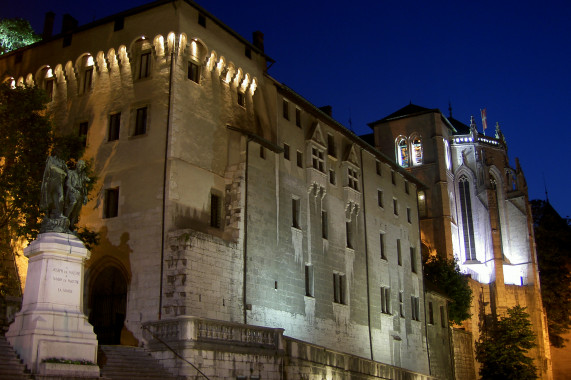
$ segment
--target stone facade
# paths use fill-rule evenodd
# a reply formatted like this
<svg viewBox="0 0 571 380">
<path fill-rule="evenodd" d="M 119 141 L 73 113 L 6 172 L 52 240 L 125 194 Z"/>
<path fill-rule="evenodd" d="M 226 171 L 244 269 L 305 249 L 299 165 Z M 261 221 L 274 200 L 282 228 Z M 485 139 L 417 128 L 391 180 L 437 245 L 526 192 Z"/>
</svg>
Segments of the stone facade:
<svg viewBox="0 0 571 380">
<path fill-rule="evenodd" d="M 243 39 L 195 3 L 180 1 L 160 1 L 119 14 L 0 57 L 0 73 L 15 85 L 38 85 L 50 93 L 49 109 L 59 134 L 78 134 L 86 138 L 86 159 L 91 159 L 98 180 L 89 203 L 83 209 L 80 223 L 100 233 L 101 241 L 87 262 L 83 309 L 102 343 L 147 345 L 179 376 L 195 377 L 196 372 L 184 363 L 195 363 L 213 378 L 395 378 L 430 379 L 421 252 L 417 195 L 421 182 L 323 112 L 267 74 L 267 58 L 258 33 L 254 45 Z M 173 343 L 182 360 L 162 345 L 161 340 Z M 240 331 L 240 338 L 228 338 L 229 331 Z M 141 325 L 160 338 L 142 332 Z M 175 342 L 169 341 L 170 332 L 176 335 Z M 242 341 L 244 350 L 233 349 Z"/>
<path fill-rule="evenodd" d="M 461 271 L 469 275 L 473 293 L 472 318 L 462 326 L 472 334 L 472 342 L 478 340 L 480 313 L 504 315 L 507 309 L 516 305 L 527 306 L 538 346 L 529 352 L 535 361 L 539 378 L 552 379 L 551 361 L 546 322 L 541 299 L 532 222 L 525 177 L 517 159 L 514 167 L 510 165 L 505 138 L 498 124 L 494 137 L 478 133 L 473 118 L 469 126 L 451 117 L 445 117 L 438 109 L 429 109 L 411 104 L 382 119 L 370 124 L 374 131 L 374 141 L 377 148 L 389 155 L 428 186 L 419 193 L 420 224 L 423 254 L 457 259 Z M 475 362 L 473 368 L 477 371 L 479 366 Z"/>
</svg>

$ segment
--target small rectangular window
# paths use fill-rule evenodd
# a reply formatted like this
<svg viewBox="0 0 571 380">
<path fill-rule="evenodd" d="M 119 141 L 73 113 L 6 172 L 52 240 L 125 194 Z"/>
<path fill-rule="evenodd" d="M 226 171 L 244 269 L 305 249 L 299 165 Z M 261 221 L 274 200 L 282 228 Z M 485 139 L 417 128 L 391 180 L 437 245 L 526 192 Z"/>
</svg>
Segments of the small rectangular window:
<svg viewBox="0 0 571 380">
<path fill-rule="evenodd" d="M 411 319 L 413 320 L 420 321 L 419 299 L 418 297 L 411 296 Z"/>
<path fill-rule="evenodd" d="M 321 216 L 322 237 L 324 239 L 328 239 L 328 216 L 326 211 L 322 211 Z"/>
<path fill-rule="evenodd" d="M 343 274 L 337 273 L 333 273 L 334 296 L 334 301 L 335 303 L 344 304 L 346 303 L 345 298 L 345 275 Z"/>
<path fill-rule="evenodd" d="M 397 184 L 396 183 L 396 179 L 394 170 L 392 171 L 391 172 L 391 180 L 393 185 Z"/>
<path fill-rule="evenodd" d="M 428 315 L 429 319 L 428 323 L 432 325 L 434 324 L 433 307 L 433 306 L 432 302 L 429 302 L 428 305 Z"/>
<path fill-rule="evenodd" d="M 349 187 L 357 191 L 359 191 L 358 177 L 357 171 L 351 168 L 348 168 L 347 172 L 348 182 L 348 187 Z"/>
<path fill-rule="evenodd" d="M 289 120 L 289 105 L 288 101 L 284 100 L 283 99 L 282 106 L 282 110 L 283 118 L 287 120 Z"/>
<path fill-rule="evenodd" d="M 404 184 L 405 188 L 405 193 L 408 194 L 410 193 L 409 186 L 409 182 L 405 180 Z"/>
<path fill-rule="evenodd" d="M 290 147 L 289 145 L 284 143 L 284 147 L 283 145 L 284 151 L 284 159 L 289 160 L 290 160 Z"/>
<path fill-rule="evenodd" d="M 104 209 L 104 213 L 103 218 L 112 218 L 118 216 L 119 192 L 119 188 L 114 188 L 112 189 L 106 189 L 105 192 Z"/>
<path fill-rule="evenodd" d="M 81 122 L 79 125 L 78 131 L 78 135 L 83 141 L 83 145 L 86 146 L 87 144 L 88 124 L 88 122 Z"/>
<path fill-rule="evenodd" d="M 399 292 L 399 311 L 400 317 L 405 317 L 403 301 L 403 291 Z"/>
<path fill-rule="evenodd" d="M 147 130 L 147 107 L 141 107 L 136 110 L 136 122 L 134 134 L 135 136 L 140 135 L 146 134 Z"/>
<path fill-rule="evenodd" d="M 296 118 L 295 120 L 296 126 L 301 128 L 301 110 L 297 108 L 296 109 Z"/>
<path fill-rule="evenodd" d="M 440 315 L 441 327 L 446 327 L 446 321 L 445 308 L 444 306 L 440 306 Z"/>
<path fill-rule="evenodd" d="M 381 233 L 380 236 L 380 255 L 381 259 L 386 260 L 387 260 L 386 254 L 385 251 L 385 238 L 384 233 Z"/>
<path fill-rule="evenodd" d="M 393 199 L 393 207 L 394 215 L 399 215 L 398 204 L 398 200 L 394 198 Z"/>
<path fill-rule="evenodd" d="M 119 139 L 120 126 L 121 118 L 121 113 L 111 114 L 109 120 L 108 141 L 114 141 Z"/>
<path fill-rule="evenodd" d="M 292 198 L 292 227 L 299 229 L 300 229 L 300 200 L 296 198 Z"/>
<path fill-rule="evenodd" d="M 346 224 L 346 244 L 347 248 L 353 249 L 353 236 L 352 225 L 351 221 L 347 221 Z"/>
<path fill-rule="evenodd" d="M 92 86 L 93 68 L 94 67 L 89 67 L 85 69 L 84 76 L 83 84 L 82 93 L 85 93 L 91 90 Z"/>
<path fill-rule="evenodd" d="M 150 73 L 151 54 L 150 52 L 146 52 L 141 54 L 140 58 L 139 79 L 147 78 L 148 77 Z"/>
<path fill-rule="evenodd" d="M 317 170 L 325 174 L 325 170 L 324 165 L 325 167 L 324 155 L 323 151 L 314 147 L 311 148 L 312 158 L 312 167 Z"/>
<path fill-rule="evenodd" d="M 328 155 L 332 157 L 336 157 L 336 150 L 334 136 L 330 134 L 328 134 L 327 137 L 327 149 Z"/>
<path fill-rule="evenodd" d="M 408 206 L 407 209 L 407 219 L 408 223 L 412 223 L 412 219 L 411 210 Z"/>
<path fill-rule="evenodd" d="M 45 86 L 45 90 L 47 94 L 50 101 L 54 100 L 53 99 L 54 85 L 54 79 L 46 79 Z"/>
<path fill-rule="evenodd" d="M 376 171 L 377 175 L 381 176 L 382 175 L 382 171 L 381 162 L 377 160 L 376 163 Z"/>
<path fill-rule="evenodd" d="M 302 152 L 298 151 L 297 152 L 297 166 L 301 168 L 303 168 L 303 156 Z"/>
<path fill-rule="evenodd" d="M 329 172 L 329 180 L 330 184 L 335 185 L 336 185 L 336 175 L 334 170 L 332 169 L 330 169 Z"/>
<path fill-rule="evenodd" d="M 198 24 L 204 27 L 206 27 L 206 19 L 205 15 L 204 15 L 200 13 L 199 12 L 198 19 Z"/>
<path fill-rule="evenodd" d="M 197 64 L 191 61 L 188 62 L 188 67 L 187 78 L 196 83 L 200 83 L 200 66 Z"/>
<path fill-rule="evenodd" d="M 313 281 L 314 283 L 313 276 L 313 266 L 309 264 L 305 264 L 305 296 L 312 297 L 314 296 L 314 292 Z"/>
<path fill-rule="evenodd" d="M 402 265 L 402 261 L 401 246 L 401 240 L 399 239 L 397 239 L 397 263 L 400 267 Z"/>
<path fill-rule="evenodd" d="M 259 153 L 260 158 L 264 159 L 266 158 L 265 149 L 263 146 L 260 146 Z"/>
<path fill-rule="evenodd" d="M 390 314 L 390 288 L 386 287 L 381 287 L 381 309 L 382 313 L 386 314 Z"/>
<path fill-rule="evenodd" d="M 237 102 L 239 106 L 245 107 L 246 105 L 246 98 L 244 92 L 238 90 L 237 95 Z"/>
<path fill-rule="evenodd" d="M 378 202 L 378 206 L 382 208 L 383 206 L 384 208 L 383 196 L 383 192 L 382 190 L 378 190 L 377 194 Z"/>
<path fill-rule="evenodd" d="M 413 273 L 417 273 L 416 255 L 414 247 L 410 247 L 410 251 L 411 267 L 411 272 Z"/>
<path fill-rule="evenodd" d="M 210 205 L 210 226 L 216 228 L 220 228 L 220 223 L 221 205 L 220 198 L 219 196 L 215 194 L 211 194 Z"/>
</svg>

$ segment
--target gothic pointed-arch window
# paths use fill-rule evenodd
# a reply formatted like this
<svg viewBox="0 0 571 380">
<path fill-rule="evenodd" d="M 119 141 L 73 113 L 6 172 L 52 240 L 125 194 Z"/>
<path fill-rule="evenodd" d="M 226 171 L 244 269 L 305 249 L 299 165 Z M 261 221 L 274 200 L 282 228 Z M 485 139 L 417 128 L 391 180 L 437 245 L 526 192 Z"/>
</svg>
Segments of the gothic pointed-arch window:
<svg viewBox="0 0 571 380">
<path fill-rule="evenodd" d="M 409 151 L 407 139 L 404 137 L 399 137 L 398 139 L 397 137 L 396 148 L 396 152 L 397 160 L 398 164 L 402 167 L 409 167 L 410 164 L 409 159 Z"/>
<path fill-rule="evenodd" d="M 462 219 L 462 228 L 463 232 L 466 261 L 476 261 L 476 255 L 473 220 L 471 204 L 470 183 L 466 175 L 461 175 L 458 184 L 459 190 L 460 204 L 460 208 Z"/>
<path fill-rule="evenodd" d="M 412 166 L 415 166 L 422 165 L 423 161 L 423 150 L 421 138 L 418 136 L 413 136 L 415 137 L 411 137 L 411 150 Z"/>
</svg>

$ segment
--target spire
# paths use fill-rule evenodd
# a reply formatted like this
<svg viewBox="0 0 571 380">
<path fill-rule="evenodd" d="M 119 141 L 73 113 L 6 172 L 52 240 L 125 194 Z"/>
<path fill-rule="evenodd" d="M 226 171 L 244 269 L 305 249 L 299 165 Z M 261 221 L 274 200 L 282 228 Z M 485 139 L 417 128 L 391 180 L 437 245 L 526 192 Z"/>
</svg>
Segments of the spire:
<svg viewBox="0 0 571 380">
<path fill-rule="evenodd" d="M 475 119 L 473 115 L 470 118 L 470 128 L 472 129 L 476 129 Z"/>
</svg>

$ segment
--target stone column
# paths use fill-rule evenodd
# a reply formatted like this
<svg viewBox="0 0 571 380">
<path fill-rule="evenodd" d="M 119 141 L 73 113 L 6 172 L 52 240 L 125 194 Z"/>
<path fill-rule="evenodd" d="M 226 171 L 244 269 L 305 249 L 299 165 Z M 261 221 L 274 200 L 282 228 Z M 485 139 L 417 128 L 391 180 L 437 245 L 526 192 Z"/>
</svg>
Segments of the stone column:
<svg viewBox="0 0 571 380">
<path fill-rule="evenodd" d="M 84 280 L 84 262 L 91 254 L 74 234 L 52 232 L 40 234 L 23 252 L 29 259 L 26 288 L 24 294 L 22 308 L 11 325 L 6 336 L 25 364 L 34 373 L 42 375 L 56 374 L 47 370 L 43 360 L 52 358 L 97 363 L 97 339 L 92 327 L 81 310 Z M 67 374 L 81 372 L 84 377 L 99 377 L 99 367 L 90 365 L 77 365 Z M 66 373 L 56 373 L 61 376 Z"/>
</svg>

